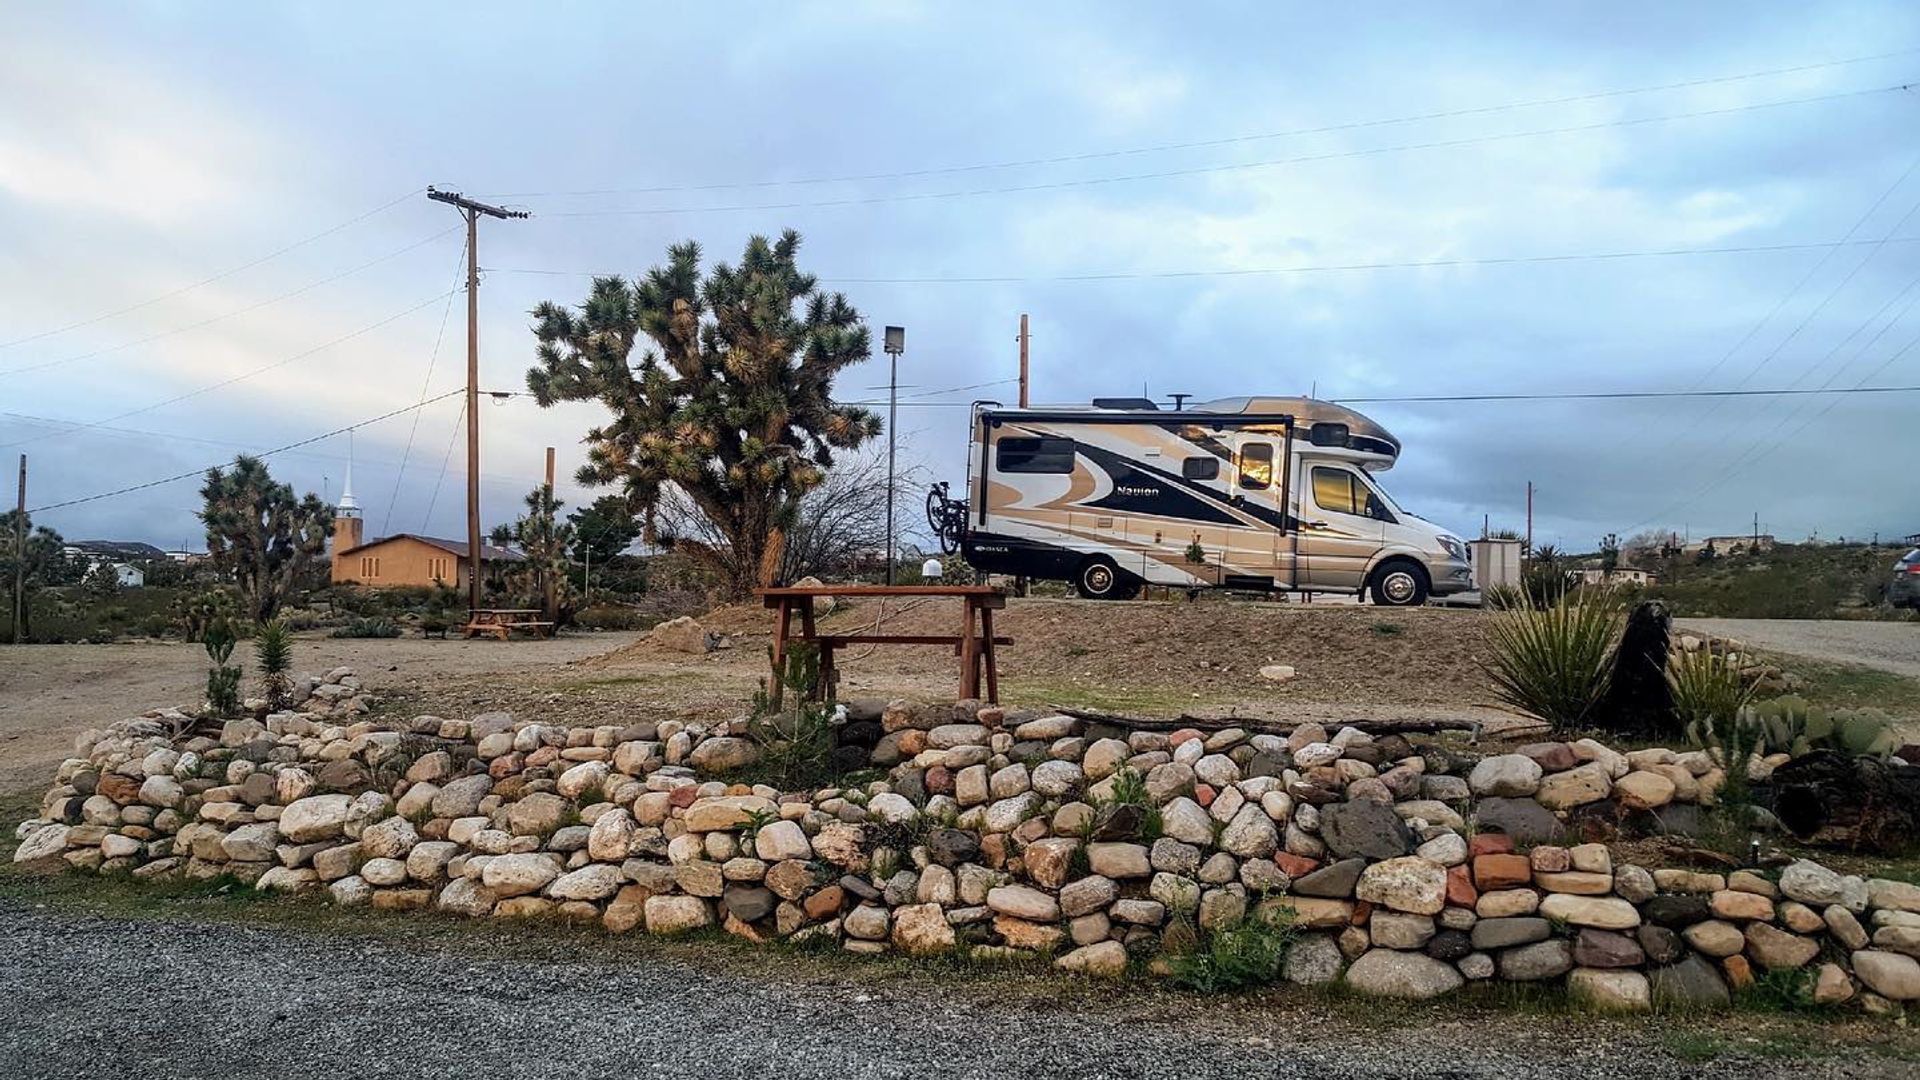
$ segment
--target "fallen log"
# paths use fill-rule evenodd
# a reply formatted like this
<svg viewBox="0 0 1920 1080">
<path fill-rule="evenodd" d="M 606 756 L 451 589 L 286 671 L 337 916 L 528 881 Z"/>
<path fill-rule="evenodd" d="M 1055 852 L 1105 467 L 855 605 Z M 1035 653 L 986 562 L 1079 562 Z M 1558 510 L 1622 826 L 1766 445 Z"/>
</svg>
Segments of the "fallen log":
<svg viewBox="0 0 1920 1080">
<path fill-rule="evenodd" d="M 1131 730 L 1168 731 L 1190 728 L 1206 731 L 1214 731 L 1238 727 L 1257 734 L 1287 735 L 1307 721 L 1288 721 L 1250 717 L 1207 717 L 1184 714 L 1173 719 L 1142 718 L 1092 710 L 1054 706 L 1056 712 L 1091 722 L 1102 723 Z M 1370 735 L 1422 733 L 1427 734 L 1449 731 L 1467 731 L 1478 735 L 1482 725 L 1476 721 L 1460 719 L 1409 718 L 1390 718 L 1331 722 L 1323 725 L 1335 730 L 1342 727 L 1352 727 Z"/>
<path fill-rule="evenodd" d="M 1758 793 L 1786 829 L 1801 841 L 1878 852 L 1903 850 L 1912 846 L 1920 833 L 1920 769 L 1871 756 L 1852 757 L 1834 750 L 1820 750 L 1802 756 L 1776 768 Z"/>
</svg>

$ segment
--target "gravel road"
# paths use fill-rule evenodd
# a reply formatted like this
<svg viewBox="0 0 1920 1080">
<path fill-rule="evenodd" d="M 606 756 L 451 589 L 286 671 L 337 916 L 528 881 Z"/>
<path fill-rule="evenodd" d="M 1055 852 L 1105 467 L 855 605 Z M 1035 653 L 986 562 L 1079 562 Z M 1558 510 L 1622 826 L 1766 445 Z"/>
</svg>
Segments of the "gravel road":
<svg viewBox="0 0 1920 1080">
<path fill-rule="evenodd" d="M 1728 619 L 1683 619 L 1676 622 L 1683 629 L 1692 629 L 1726 637 L 1769 651 L 1802 656 L 1819 661 L 1863 666 L 1920 679 L 1920 624 L 1906 622 Z"/>
<path fill-rule="evenodd" d="M 1672 1056 L 1657 1041 L 1668 1024 L 1495 1014 L 1458 1006 L 1408 1007 L 1393 1028 L 1325 1003 L 1196 997 L 1161 989 L 1086 990 L 1051 979 L 1009 988 L 1005 980 L 899 976 L 858 984 L 859 967 L 786 957 L 752 963 L 699 964 L 700 949 L 631 948 L 628 939 L 565 935 L 534 945 L 531 934 L 460 932 L 451 941 L 321 932 L 312 928 L 95 914 L 9 897 L 0 902 L 0 989 L 11 1014 L 0 1030 L 0 1075 L 23 1078 L 412 1077 L 470 1076 L 587 1078 L 655 1074 L 695 1077 L 1144 1077 L 1631 1077 L 1637 1080 L 1703 1076 L 1912 1077 L 1912 1062 L 1856 1053 L 1815 1060 L 1740 1054 L 1697 1064 Z"/>
</svg>

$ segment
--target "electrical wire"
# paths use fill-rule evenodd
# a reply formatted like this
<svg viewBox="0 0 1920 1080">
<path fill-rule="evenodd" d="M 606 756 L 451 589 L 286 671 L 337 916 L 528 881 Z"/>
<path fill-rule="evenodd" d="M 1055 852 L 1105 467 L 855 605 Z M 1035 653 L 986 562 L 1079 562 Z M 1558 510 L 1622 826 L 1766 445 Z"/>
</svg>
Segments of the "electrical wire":
<svg viewBox="0 0 1920 1080">
<path fill-rule="evenodd" d="M 424 402 L 429 390 L 448 322 L 454 295 L 459 289 L 458 282 L 463 271 L 461 264 L 465 262 L 468 243 L 463 239 L 456 265 L 455 284 L 448 293 L 441 320 L 429 358 L 420 396 L 420 401 Z M 389 532 L 392 515 L 402 483 L 406 467 L 418 430 L 421 414 L 417 410 L 413 414 L 408 436 L 390 496 L 389 505 L 383 517 L 382 532 Z"/>
<path fill-rule="evenodd" d="M 210 469 L 221 467 L 223 462 L 193 470 L 113 490 L 44 505 L 32 508 L 28 513 L 35 514 L 120 496 L 202 475 Z M 426 402 L 417 403 L 365 420 L 251 455 L 255 457 L 265 458 L 330 438 L 422 408 L 426 405 L 464 392 L 464 390 L 453 390 L 435 397 Z"/>
<path fill-rule="evenodd" d="M 929 192 L 882 194 L 826 200 L 672 208 L 626 208 L 543 213 L 546 218 L 585 218 L 615 216 L 643 216 L 846 207 L 1010 194 L 1197 176 L 1419 150 L 1443 149 L 1515 139 L 1582 132 L 1755 111 L 1913 90 L 1914 83 L 1908 82 L 1863 89 L 1688 112 L 1505 133 L 1226 164 L 1050 182 Z"/>
<path fill-rule="evenodd" d="M 1610 98 L 1708 86 L 1896 58 L 1920 53 L 1920 47 L 1808 64 L 1644 86 L 1407 115 L 1261 133 L 1079 153 L 897 171 L 799 178 L 563 191 L 508 192 L 488 196 L 496 198 L 544 198 L 712 191 L 910 179 L 945 175 L 1071 163 L 1222 146 L 1488 114 L 1519 109 L 1586 102 Z"/>
<path fill-rule="evenodd" d="M 183 401 L 219 390 L 314 355 L 385 326 L 442 300 L 448 294 L 437 294 L 424 301 L 392 315 L 319 345 L 241 374 L 200 387 L 151 404 L 103 418 L 97 421 L 81 423 L 68 431 L 52 433 L 6 444 L 11 447 L 23 446 L 85 430 L 156 410 Z"/>
<path fill-rule="evenodd" d="M 123 315 L 184 294 L 258 266 L 366 220 L 421 194 L 423 189 L 415 188 L 370 210 L 254 259 L 186 285 L 139 302 L 58 327 L 0 343 L 2 349 L 64 333 Z"/>
<path fill-rule="evenodd" d="M 0 378 L 43 370 L 102 356 L 147 344 L 180 334 L 196 330 L 270 306 L 348 277 L 432 243 L 463 227 L 454 226 L 377 258 L 279 295 L 218 316 L 153 334 L 143 338 L 73 356 L 26 365 L 0 371 Z"/>
<path fill-rule="evenodd" d="M 1830 252 L 1843 248 L 1920 242 L 1920 235 L 1857 240 L 1846 238 L 1836 241 L 1751 245 L 1688 247 L 1532 255 L 1227 269 L 1092 272 L 1057 275 L 1000 275 L 880 277 L 876 276 L 818 277 L 819 282 L 830 284 L 1027 284 L 1033 283 L 1228 277 L 1412 269 L 1435 269 L 1712 255 L 1797 252 L 1819 250 Z M 488 273 L 580 277 L 623 277 L 618 271 L 577 271 L 553 269 L 492 267 Z"/>
<path fill-rule="evenodd" d="M 465 424 L 467 415 L 467 403 L 463 400 L 443 458 L 442 464 L 437 476 L 423 515 L 423 531 L 430 526 L 432 512 L 449 466 L 452 454 Z"/>
</svg>

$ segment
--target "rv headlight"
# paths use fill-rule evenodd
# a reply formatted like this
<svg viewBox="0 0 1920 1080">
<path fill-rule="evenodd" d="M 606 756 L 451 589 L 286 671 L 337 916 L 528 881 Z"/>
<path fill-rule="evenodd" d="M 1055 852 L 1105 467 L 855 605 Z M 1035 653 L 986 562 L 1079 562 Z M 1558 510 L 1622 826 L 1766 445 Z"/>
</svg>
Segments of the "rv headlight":
<svg viewBox="0 0 1920 1080">
<path fill-rule="evenodd" d="M 1442 549 L 1455 560 L 1464 562 L 1468 559 L 1466 550 L 1462 542 L 1452 537 L 1442 535 L 1438 541 Z"/>
</svg>

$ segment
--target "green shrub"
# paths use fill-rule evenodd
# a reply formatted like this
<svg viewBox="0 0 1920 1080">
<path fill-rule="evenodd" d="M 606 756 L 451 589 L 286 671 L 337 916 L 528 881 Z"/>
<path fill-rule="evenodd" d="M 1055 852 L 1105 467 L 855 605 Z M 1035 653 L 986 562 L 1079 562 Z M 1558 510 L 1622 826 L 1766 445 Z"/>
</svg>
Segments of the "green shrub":
<svg viewBox="0 0 1920 1080">
<path fill-rule="evenodd" d="M 1676 718 L 1684 729 L 1706 728 L 1717 719 L 1733 718 L 1751 700 L 1756 681 L 1743 677 L 1737 664 L 1703 648 L 1693 652 L 1678 652 L 1669 657 L 1665 675 L 1672 693 Z"/>
<path fill-rule="evenodd" d="M 1612 592 L 1589 590 L 1578 599 L 1567 595 L 1543 609 L 1521 608 L 1503 612 L 1491 624 L 1493 660 L 1485 666 L 1501 701 L 1548 722 L 1556 731 L 1582 727 L 1606 691 L 1624 619 L 1618 599 Z"/>
<path fill-rule="evenodd" d="M 1246 989 L 1271 983 L 1280 977 L 1283 964 L 1296 936 L 1290 919 L 1280 916 L 1266 917 L 1255 915 L 1230 928 L 1213 931 L 1194 950 L 1170 955 L 1167 960 L 1170 979 L 1175 985 L 1205 993 Z"/>
<path fill-rule="evenodd" d="M 784 706 L 776 709 L 771 691 L 764 687 L 755 693 L 746 731 L 762 751 L 754 775 L 786 791 L 819 786 L 834 779 L 833 753 L 836 743 L 832 687 L 826 688 L 826 700 L 809 701 L 809 695 L 819 683 L 819 653 L 816 647 L 802 643 L 789 644 L 781 664 L 773 664 L 771 647 L 768 652 L 772 681 L 780 685 Z"/>
<path fill-rule="evenodd" d="M 331 632 L 330 636 L 334 638 L 398 638 L 401 633 L 400 627 L 393 619 L 383 616 L 373 617 L 357 618 Z"/>
</svg>

